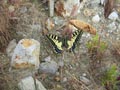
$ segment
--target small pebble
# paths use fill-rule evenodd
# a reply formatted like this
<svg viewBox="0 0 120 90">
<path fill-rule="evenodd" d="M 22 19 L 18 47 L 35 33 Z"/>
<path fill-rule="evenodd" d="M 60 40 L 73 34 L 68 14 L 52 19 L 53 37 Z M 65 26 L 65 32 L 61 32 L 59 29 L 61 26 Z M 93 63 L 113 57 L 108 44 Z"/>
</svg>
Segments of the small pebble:
<svg viewBox="0 0 120 90">
<path fill-rule="evenodd" d="M 49 56 L 45 58 L 44 61 L 49 62 L 51 59 L 51 57 Z"/>
<path fill-rule="evenodd" d="M 8 7 L 9 11 L 10 12 L 14 12 L 15 11 L 15 7 L 11 5 Z"/>
<path fill-rule="evenodd" d="M 88 75 L 85 73 L 83 73 L 82 76 L 84 76 L 84 77 Z"/>
<path fill-rule="evenodd" d="M 54 23 L 56 25 L 60 25 L 64 23 L 64 20 L 60 17 L 53 17 Z"/>
<path fill-rule="evenodd" d="M 117 37 L 116 40 L 120 40 L 120 38 Z"/>
<path fill-rule="evenodd" d="M 109 28 L 109 29 L 113 31 L 114 30 L 117 28 L 115 22 L 110 23 L 107 27 Z"/>
<path fill-rule="evenodd" d="M 61 59 L 58 63 L 59 66 L 62 67 L 64 66 L 64 63 Z"/>
<path fill-rule="evenodd" d="M 120 29 L 120 25 L 119 23 L 118 29 Z"/>
<path fill-rule="evenodd" d="M 86 84 L 87 85 L 89 85 L 91 83 L 89 79 L 83 76 L 80 76 L 80 80 Z"/>
<path fill-rule="evenodd" d="M 67 82 L 67 78 L 65 76 L 63 79 L 63 82 Z"/>
<path fill-rule="evenodd" d="M 103 5 L 105 4 L 105 0 L 100 0 L 100 4 Z"/>
<path fill-rule="evenodd" d="M 118 13 L 114 11 L 115 12 L 113 12 L 107 17 L 111 20 L 117 20 L 118 18 Z"/>
<path fill-rule="evenodd" d="M 96 16 L 93 16 L 92 20 L 94 23 L 98 23 L 100 20 L 100 19 L 99 15 L 94 15 Z"/>
<path fill-rule="evenodd" d="M 27 8 L 25 7 L 21 7 L 20 10 L 21 8 L 20 13 L 26 13 L 27 12 Z"/>
<path fill-rule="evenodd" d="M 91 16 L 93 14 L 93 10 L 91 9 L 85 8 L 83 13 L 84 13 L 85 16 Z"/>
<path fill-rule="evenodd" d="M 59 76 L 60 74 L 59 70 L 57 73 L 56 71 L 56 76 Z"/>
</svg>

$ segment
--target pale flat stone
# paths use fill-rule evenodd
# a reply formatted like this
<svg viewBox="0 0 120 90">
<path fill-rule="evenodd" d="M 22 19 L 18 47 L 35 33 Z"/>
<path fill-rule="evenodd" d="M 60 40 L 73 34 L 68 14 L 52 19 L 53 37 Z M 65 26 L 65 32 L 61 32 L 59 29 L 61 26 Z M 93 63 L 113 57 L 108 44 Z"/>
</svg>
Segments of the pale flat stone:
<svg viewBox="0 0 120 90">
<path fill-rule="evenodd" d="M 100 19 L 99 15 L 94 15 L 96 16 L 93 16 L 92 20 L 94 23 L 98 23 L 100 20 Z"/>
<path fill-rule="evenodd" d="M 11 66 L 15 68 L 25 68 L 32 67 L 32 66 L 36 68 L 34 69 L 38 69 L 39 67 L 39 57 L 40 47 L 40 43 L 37 41 L 33 39 L 24 39 L 20 40 L 15 49 L 14 48 L 14 52 L 11 60 Z"/>
<path fill-rule="evenodd" d="M 86 84 L 87 85 L 89 85 L 91 83 L 89 79 L 83 76 L 80 76 L 80 80 Z"/>
<path fill-rule="evenodd" d="M 23 79 L 18 83 L 18 88 L 19 86 L 20 90 L 37 90 L 35 89 L 40 90 L 46 90 L 46 89 L 42 84 L 41 82 L 36 79 L 32 79 L 34 78 L 30 76 L 28 77 L 27 77 Z M 35 83 L 36 81 L 36 85 Z"/>
<path fill-rule="evenodd" d="M 114 20 L 118 19 L 118 13 L 114 11 L 114 12 L 111 13 L 108 17 L 109 19 Z"/>
</svg>

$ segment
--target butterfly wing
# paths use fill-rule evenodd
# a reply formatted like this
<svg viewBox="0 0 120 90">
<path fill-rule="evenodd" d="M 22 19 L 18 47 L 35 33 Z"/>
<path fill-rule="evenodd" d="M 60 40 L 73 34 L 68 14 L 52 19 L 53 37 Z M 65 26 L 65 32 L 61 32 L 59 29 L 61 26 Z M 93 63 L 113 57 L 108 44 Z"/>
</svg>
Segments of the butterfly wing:
<svg viewBox="0 0 120 90">
<path fill-rule="evenodd" d="M 80 39 L 83 33 L 83 31 L 81 30 L 76 30 L 72 35 L 71 39 L 67 41 L 68 47 L 67 49 L 70 51 L 74 51 L 77 41 Z"/>
<path fill-rule="evenodd" d="M 48 34 L 50 35 L 46 35 L 49 40 L 53 46 L 55 50 L 57 53 L 61 53 L 63 49 L 62 48 L 62 38 L 61 38 L 56 35 Z"/>
</svg>

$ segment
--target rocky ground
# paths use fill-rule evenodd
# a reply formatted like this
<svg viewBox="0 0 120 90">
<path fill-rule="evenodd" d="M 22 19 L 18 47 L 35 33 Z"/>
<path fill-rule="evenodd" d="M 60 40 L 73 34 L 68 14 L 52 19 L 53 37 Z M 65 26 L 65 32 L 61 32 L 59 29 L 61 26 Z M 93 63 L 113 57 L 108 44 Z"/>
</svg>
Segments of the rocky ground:
<svg viewBox="0 0 120 90">
<path fill-rule="evenodd" d="M 49 17 L 49 10 L 47 2 L 44 0 L 43 1 L 33 2 L 24 2 L 21 4 L 13 5 L 13 7 L 12 8 L 10 3 L 8 7 L 13 9 L 9 9 L 9 10 L 13 10 L 14 14 L 12 18 L 13 22 L 12 30 L 16 32 L 13 39 L 12 44 L 9 45 L 5 53 L 0 53 L 0 90 L 18 90 L 18 84 L 21 80 L 22 79 L 28 76 L 32 76 L 39 80 L 47 90 L 119 90 L 119 83 L 118 85 L 113 81 L 109 78 L 107 79 L 103 79 L 106 75 L 107 69 L 108 71 L 111 67 L 115 66 L 117 69 L 112 72 L 114 75 L 114 71 L 117 72 L 117 76 L 112 78 L 116 78 L 115 80 L 119 77 L 120 63 L 119 65 L 120 59 L 120 8 L 114 8 L 110 15 L 106 19 L 104 16 L 104 6 L 100 5 L 100 1 L 98 0 L 83 0 L 82 4 L 80 4 L 84 6 L 80 8 L 80 12 L 76 15 L 78 16 L 67 18 L 69 17 L 64 17 L 58 16 L 55 12 L 53 17 Z M 96 28 L 96 31 L 99 37 L 97 45 L 93 44 L 92 50 L 91 48 L 87 46 L 88 42 L 88 41 L 93 40 L 94 35 L 93 35 L 88 32 L 84 32 L 79 42 L 75 49 L 75 53 L 66 52 L 66 51 L 61 54 L 56 54 L 53 49 L 49 42 L 46 38 L 43 33 L 51 33 L 60 34 L 60 30 L 58 30 L 63 24 L 67 23 L 70 18 L 86 22 L 87 23 Z M 11 68 L 11 58 L 13 54 L 12 54 L 15 47 L 19 41 L 20 39 L 31 38 L 36 40 L 40 42 L 40 56 L 39 54 L 40 65 L 38 70 L 28 69 L 17 69 Z M 117 89 L 113 89 L 113 85 L 117 85 Z M 101 47 L 106 47 L 105 49 L 101 51 L 100 49 Z M 100 43 L 104 42 L 106 44 L 105 45 Z M 106 80 L 106 84 L 102 81 Z M 50 22 L 48 21 L 46 20 L 50 20 Z M 46 32 L 46 28 L 48 29 Z"/>
</svg>

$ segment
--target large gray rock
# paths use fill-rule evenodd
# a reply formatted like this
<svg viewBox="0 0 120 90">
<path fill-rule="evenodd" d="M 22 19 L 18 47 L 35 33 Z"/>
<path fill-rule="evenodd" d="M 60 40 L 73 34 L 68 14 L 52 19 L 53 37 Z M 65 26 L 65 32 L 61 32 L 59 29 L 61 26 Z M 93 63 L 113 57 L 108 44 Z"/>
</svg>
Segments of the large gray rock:
<svg viewBox="0 0 120 90">
<path fill-rule="evenodd" d="M 37 41 L 33 39 L 24 39 L 20 40 L 15 49 L 11 60 L 11 66 L 15 68 L 25 68 L 32 67 L 32 66 L 36 68 L 34 69 L 38 69 L 39 67 L 39 57 L 40 47 L 40 43 Z"/>
<path fill-rule="evenodd" d="M 40 71 L 46 73 L 55 74 L 57 72 L 58 68 L 58 64 L 54 61 L 46 61 L 48 62 L 41 63 L 39 69 Z"/>
<path fill-rule="evenodd" d="M 18 88 L 19 86 L 20 90 L 46 90 L 44 86 L 43 86 L 41 82 L 36 79 L 32 79 L 34 78 L 30 76 L 28 77 L 27 77 L 23 79 L 18 83 Z"/>
</svg>

